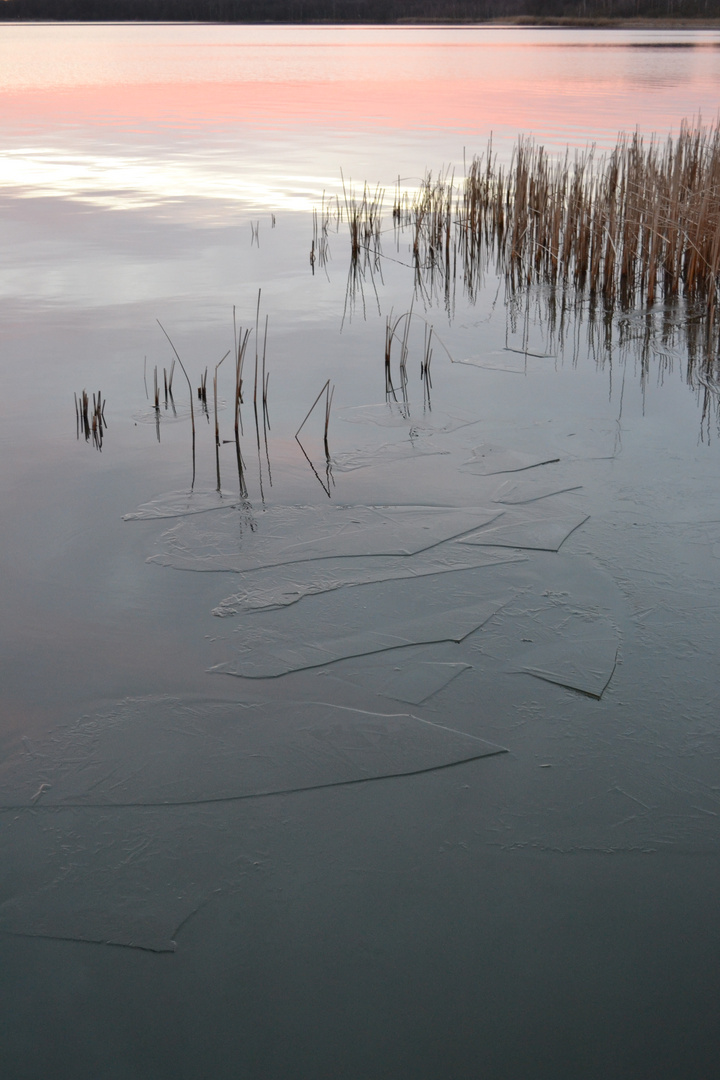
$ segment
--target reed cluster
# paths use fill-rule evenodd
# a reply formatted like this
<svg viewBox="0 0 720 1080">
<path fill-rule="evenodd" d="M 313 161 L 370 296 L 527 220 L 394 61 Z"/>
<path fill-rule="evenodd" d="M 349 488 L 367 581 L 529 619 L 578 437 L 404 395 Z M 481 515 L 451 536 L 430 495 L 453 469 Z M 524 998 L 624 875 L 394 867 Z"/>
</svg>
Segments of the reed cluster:
<svg viewBox="0 0 720 1080">
<path fill-rule="evenodd" d="M 384 364 L 385 368 L 385 390 L 386 400 L 408 404 L 410 399 L 407 366 L 410 353 L 410 336 L 411 324 L 414 317 L 422 322 L 424 335 L 422 352 L 420 360 L 420 377 L 423 387 L 423 404 L 426 409 L 431 409 L 432 380 L 430 370 L 433 353 L 433 326 L 427 322 L 423 316 L 413 311 L 412 305 L 408 311 L 395 318 L 392 311 L 386 319 Z M 399 345 L 399 372 L 397 383 L 393 381 L 392 366 L 393 343 L 397 341 Z"/>
<path fill-rule="evenodd" d="M 680 296 L 705 303 L 714 314 L 720 282 L 720 121 L 712 125 L 683 121 L 677 136 L 665 138 L 620 135 L 613 150 L 599 155 L 594 147 L 554 157 L 528 137 L 519 137 L 508 166 L 499 163 L 491 142 L 484 153 L 473 158 L 459 183 L 451 172 L 427 173 L 414 193 L 403 192 L 398 179 L 391 214 L 395 231 L 410 229 L 412 260 L 417 272 L 440 271 L 447 282 L 455 278 L 458 258 L 469 290 L 476 290 L 480 269 L 492 261 L 514 288 L 535 282 L 571 284 L 575 291 L 627 307 L 652 306 L 656 300 Z M 352 260 L 356 265 L 362 253 L 381 251 L 383 189 L 364 186 L 361 198 L 348 191 L 343 177 L 344 208 L 337 208 L 349 225 Z M 311 262 L 327 256 L 327 211 L 319 221 L 315 213 Z"/>
<path fill-rule="evenodd" d="M 247 351 L 253 332 L 253 327 L 238 327 L 233 306 L 233 345 L 213 367 L 212 396 L 217 490 L 221 492 L 220 458 L 221 445 L 235 443 L 240 495 L 246 498 L 245 465 L 241 449 L 241 436 L 245 435 L 243 428 L 242 406 L 246 404 L 244 370 Z M 269 481 L 272 486 L 268 440 L 270 426 L 268 395 L 270 374 L 267 359 L 267 346 L 269 318 L 265 317 L 262 351 L 259 343 L 261 291 L 258 290 L 254 331 L 255 339 L 255 362 L 252 400 L 259 463 L 261 496 L 264 502 L 262 452 L 263 443 Z M 235 438 L 221 438 L 218 391 L 219 369 L 231 354 L 234 361 L 234 385 L 232 393 L 232 414 Z M 187 370 L 173 341 L 164 326 L 157 321 L 174 354 L 169 379 L 164 368 L 166 409 L 169 400 L 173 408 L 173 415 L 177 416 L 172 393 L 172 378 L 176 359 L 184 375 L 189 389 L 189 406 L 192 434 L 192 471 L 191 490 L 194 486 L 196 470 L 196 434 L 193 385 Z M 200 374 L 197 395 L 200 410 L 210 428 L 211 420 L 208 396 L 208 377 L 210 368 L 206 365 Z M 158 441 L 160 440 L 160 396 L 157 365 L 154 370 L 154 397 L 153 401 Z M 147 358 L 145 364 L 145 378 L 146 394 L 150 398 L 147 385 Z"/>
<path fill-rule="evenodd" d="M 645 371 L 652 357 L 661 370 L 675 357 L 702 401 L 704 423 L 716 411 L 720 423 L 720 321 L 716 317 L 720 283 L 720 120 L 710 125 L 684 120 L 677 135 L 664 138 L 621 134 L 612 150 L 601 153 L 594 147 L 555 156 L 526 137 L 519 137 L 508 164 L 499 161 L 492 144 L 466 165 L 462 181 L 449 172 L 428 173 L 415 189 L 403 189 L 399 178 L 393 194 L 392 219 L 396 251 L 392 260 L 414 270 L 415 296 L 427 307 L 437 298 L 452 317 L 458 281 L 474 303 L 488 274 L 500 279 L 493 307 L 505 284 L 505 309 L 512 322 L 521 306 L 537 305 L 533 321 L 540 332 L 554 339 L 544 355 L 562 353 L 567 332 L 572 326 L 575 351 L 585 324 L 589 352 L 608 357 L 617 343 L 623 356 L 633 349 Z M 347 200 L 344 213 L 350 223 L 351 257 L 348 291 L 352 302 L 369 268 L 382 274 L 382 234 L 376 209 L 366 186 L 362 200 Z M 405 396 L 407 384 L 408 331 L 413 309 L 404 315 L 386 320 L 385 357 L 386 394 Z M 425 400 L 429 400 L 429 351 L 421 363 Z M 399 348 L 399 378 L 393 382 L 390 359 L 395 345 Z"/>
<path fill-rule="evenodd" d="M 333 218 L 334 218 L 336 230 L 342 218 L 342 211 L 339 201 L 336 196 L 334 207 L 331 199 L 326 201 L 325 193 L 323 193 L 320 211 L 313 209 L 313 234 L 310 255 L 310 265 L 314 274 L 316 260 L 324 270 L 330 257 L 329 244 L 329 235 Z"/>
<path fill-rule="evenodd" d="M 104 412 L 106 403 L 100 392 L 92 394 L 92 410 L 88 393 L 84 389 L 80 395 L 74 394 L 76 417 L 76 434 L 78 439 L 83 435 L 86 442 L 92 442 L 96 449 L 102 450 L 103 432 L 108 428 Z"/>
<path fill-rule="evenodd" d="M 345 217 L 349 228 L 351 244 L 351 258 L 356 261 L 362 249 L 367 250 L 371 244 L 379 245 L 382 228 L 382 211 L 384 199 L 384 190 L 378 185 L 373 193 L 365 183 L 362 197 L 356 196 L 352 190 L 348 191 L 343 175 L 342 180 Z"/>
<path fill-rule="evenodd" d="M 627 307 L 653 304 L 656 299 L 683 295 L 692 301 L 702 300 L 714 311 L 720 279 L 720 125 L 683 122 L 677 136 L 664 139 L 621 135 L 613 150 L 599 156 L 593 148 L 556 158 L 524 136 L 518 139 L 509 168 L 498 163 L 491 144 L 483 155 L 474 158 L 455 200 L 455 225 L 466 271 L 479 259 L 484 245 L 513 284 L 536 280 L 571 283 L 578 290 Z M 413 225 L 423 232 L 431 254 L 443 241 L 445 258 L 449 260 L 450 231 L 447 222 L 449 197 L 445 187 L 427 181 L 413 203 Z M 412 250 L 420 254 L 416 237 Z"/>
</svg>

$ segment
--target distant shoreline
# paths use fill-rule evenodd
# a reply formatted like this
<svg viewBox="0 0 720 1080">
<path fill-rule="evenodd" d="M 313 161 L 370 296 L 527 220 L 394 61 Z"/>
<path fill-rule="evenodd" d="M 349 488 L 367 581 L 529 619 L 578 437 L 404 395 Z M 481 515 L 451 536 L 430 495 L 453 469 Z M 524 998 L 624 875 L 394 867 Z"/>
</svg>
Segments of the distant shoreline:
<svg viewBox="0 0 720 1080">
<path fill-rule="evenodd" d="M 666 17 L 544 16 L 522 15 L 482 19 L 469 17 L 463 18 L 406 16 L 382 21 L 375 19 L 333 19 L 308 17 L 299 19 L 225 18 L 182 17 L 174 18 L 159 18 L 150 14 L 146 18 L 138 17 L 136 8 L 132 15 L 110 14 L 106 17 L 50 16 L 40 14 L 20 16 L 9 12 L 20 7 L 25 9 L 43 7 L 44 3 L 18 3 L 11 0 L 0 0 L 0 25 L 26 24 L 61 25 L 65 23 L 94 24 L 219 25 L 240 25 L 271 26 L 275 25 L 364 27 L 373 26 L 380 28 L 403 27 L 477 27 L 518 29 L 655 30 L 720 30 L 720 17 L 714 18 L 685 16 L 674 18 Z M 111 0 L 109 8 L 115 7 Z"/>
<path fill-rule="evenodd" d="M 720 17 L 716 18 L 687 17 L 683 18 L 651 17 L 561 17 L 518 16 L 502 19 L 492 19 L 476 22 L 475 25 L 517 28 L 615 29 L 720 29 Z M 464 20 L 437 20 L 450 25 L 468 25 Z M 433 25 L 433 20 L 423 20 L 428 25 Z M 406 20 L 397 20 L 398 25 Z"/>
</svg>

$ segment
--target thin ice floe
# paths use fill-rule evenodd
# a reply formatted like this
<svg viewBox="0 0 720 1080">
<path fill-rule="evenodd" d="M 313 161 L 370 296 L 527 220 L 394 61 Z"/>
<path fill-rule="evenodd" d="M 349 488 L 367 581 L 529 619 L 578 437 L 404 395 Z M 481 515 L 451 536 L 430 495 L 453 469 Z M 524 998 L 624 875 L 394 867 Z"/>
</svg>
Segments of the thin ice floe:
<svg viewBox="0 0 720 1080">
<path fill-rule="evenodd" d="M 398 428 L 409 428 L 414 431 L 426 433 L 450 433 L 478 423 L 478 418 L 457 409 L 434 410 L 430 412 L 413 408 L 410 403 L 387 402 L 348 408 L 339 411 L 339 418 L 348 423 Z"/>
<path fill-rule="evenodd" d="M 535 502 L 552 496 L 581 490 L 581 485 L 560 482 L 552 479 L 538 477 L 531 480 L 508 480 L 500 487 L 493 497 L 493 502 L 509 505 L 520 505 Z"/>
<path fill-rule="evenodd" d="M 423 616 L 401 617 L 383 612 L 377 620 L 378 629 L 368 627 L 364 613 L 349 611 L 346 619 L 324 620 L 321 628 L 308 640 L 298 636 L 295 627 L 257 628 L 254 619 L 252 627 L 243 627 L 241 639 L 235 643 L 239 654 L 234 658 L 213 666 L 210 671 L 257 679 L 278 677 L 293 672 L 326 666 L 346 659 L 391 651 L 413 645 L 451 641 L 460 642 L 482 626 L 502 607 L 502 600 L 483 600 L 461 607 L 437 611 Z"/>
<path fill-rule="evenodd" d="M 32 746 L 33 751 L 5 764 L 5 789 L 17 802 L 0 814 L 0 855 L 4 870 L 4 901 L 0 906 L 0 932 L 125 946 L 157 952 L 174 951 L 179 931 L 191 916 L 221 891 L 239 889 L 247 876 L 270 868 L 270 850 L 281 846 L 292 812 L 289 796 L 307 791 L 402 777 L 504 753 L 504 748 L 404 713 L 382 714 L 306 702 L 248 707 L 216 702 L 185 702 L 167 697 L 126 701 Z"/>
<path fill-rule="evenodd" d="M 251 678 L 272 678 L 295 671 L 324 666 L 349 658 L 385 652 L 425 643 L 460 642 L 490 619 L 503 605 L 506 595 L 492 593 L 493 583 L 488 581 L 483 569 L 470 569 L 447 574 L 381 582 L 306 597 L 302 604 L 283 609 L 256 612 L 217 646 L 226 649 L 226 658 L 210 670 Z"/>
<path fill-rule="evenodd" d="M 559 459 L 558 455 L 551 452 L 541 453 L 530 453 L 514 450 L 488 443 L 484 443 L 472 449 L 470 458 L 462 464 L 462 468 L 477 475 L 485 476 L 522 471 L 535 468 L 542 465 L 558 463 Z"/>
<path fill-rule="evenodd" d="M 371 467 L 392 465 L 395 461 L 403 461 L 420 456 L 447 455 L 450 450 L 425 438 L 416 438 L 396 443 L 387 443 L 376 447 L 356 449 L 332 455 L 332 468 L 339 472 L 351 472 Z"/>
<path fill-rule="evenodd" d="M 267 609 L 291 606 L 306 597 L 345 588 L 385 581 L 431 576 L 482 567 L 491 567 L 524 560 L 527 556 L 517 551 L 505 550 L 501 552 L 463 545 L 450 541 L 428 551 L 406 556 L 385 556 L 339 559 L 330 558 L 316 561 L 264 568 L 242 575 L 242 588 L 222 600 L 212 612 L 216 616 L 225 617 Z"/>
<path fill-rule="evenodd" d="M 527 507 L 517 511 L 507 510 L 497 523 L 460 539 L 460 544 L 509 547 L 528 550 L 557 551 L 572 533 L 589 519 L 589 514 L 573 510 L 566 506 L 553 508 L 543 505 L 539 507 Z"/>
<path fill-rule="evenodd" d="M 436 726 L 405 713 L 388 715 L 311 702 L 266 705 L 216 702 L 187 702 L 164 697 L 124 700 L 106 712 L 87 717 L 36 742 L 28 742 L 19 756 L 3 762 L 0 771 L 0 807 L 101 806 L 170 806 L 200 804 L 348 783 L 382 776 L 416 772 L 501 751 L 473 737 Z"/>
<path fill-rule="evenodd" d="M 589 419 L 582 419 L 570 424 L 567 420 L 558 420 L 544 426 L 543 434 L 550 437 L 553 444 L 564 458 L 573 458 L 577 460 L 614 460 L 622 451 L 622 429 L 620 423 Z"/>
<path fill-rule="evenodd" d="M 123 521 L 164 519 L 189 516 L 238 507 L 241 503 L 236 493 L 213 490 L 182 490 L 168 492 L 146 503 L 141 504 L 136 510 L 123 515 Z"/>
<path fill-rule="evenodd" d="M 573 633 L 567 632 L 559 642 L 528 650 L 514 670 L 525 672 L 543 680 L 583 693 L 599 700 L 611 681 L 617 662 L 618 641 L 617 634 L 610 629 L 602 630 L 591 625 L 583 627 L 573 626 Z"/>
<path fill-rule="evenodd" d="M 242 528 L 243 510 L 214 515 L 210 526 L 197 526 L 193 523 L 180 521 L 163 535 L 164 550 L 148 560 L 181 569 L 243 572 L 274 566 L 331 558 L 346 558 L 366 556 L 409 556 L 470 532 L 495 520 L 503 511 L 497 509 L 413 506 L 331 506 L 325 507 L 274 507 L 263 514 L 256 529 Z"/>
<path fill-rule="evenodd" d="M 428 701 L 465 672 L 471 670 L 471 665 L 464 662 L 453 662 L 419 659 L 409 656 L 404 656 L 401 665 L 362 666 L 357 670 L 343 674 L 343 679 L 380 696 L 418 706 Z"/>
</svg>

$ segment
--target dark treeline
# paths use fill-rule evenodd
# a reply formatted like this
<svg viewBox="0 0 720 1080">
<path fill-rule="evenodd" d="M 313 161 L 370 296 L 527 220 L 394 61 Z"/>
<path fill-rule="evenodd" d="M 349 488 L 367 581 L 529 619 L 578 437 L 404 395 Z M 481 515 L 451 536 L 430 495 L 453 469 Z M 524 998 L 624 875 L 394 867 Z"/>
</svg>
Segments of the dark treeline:
<svg viewBox="0 0 720 1080">
<path fill-rule="evenodd" d="M 563 20 L 598 21 L 629 18 L 720 18 L 720 0 L 0 0 L 0 18 L 5 20 L 150 21 L 199 21 L 241 23 L 310 23 L 314 22 L 387 24 L 408 21 L 462 21 L 481 22 L 494 19 Z"/>
</svg>

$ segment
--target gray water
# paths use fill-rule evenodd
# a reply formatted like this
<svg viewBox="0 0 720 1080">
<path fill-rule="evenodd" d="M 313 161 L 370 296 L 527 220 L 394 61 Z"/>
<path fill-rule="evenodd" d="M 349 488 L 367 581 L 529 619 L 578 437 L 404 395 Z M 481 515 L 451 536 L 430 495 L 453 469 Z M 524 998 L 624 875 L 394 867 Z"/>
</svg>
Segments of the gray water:
<svg viewBox="0 0 720 1080">
<path fill-rule="evenodd" d="M 659 304 L 651 314 L 615 312 L 605 330 L 584 302 L 561 334 L 543 287 L 511 298 L 491 265 L 478 289 L 412 268 L 410 232 L 392 225 L 393 184 L 411 193 L 427 169 L 462 172 L 490 138 L 505 159 L 521 131 L 554 149 L 612 146 L 619 131 L 676 132 L 682 119 L 717 114 L 720 34 L 712 32 L 570 32 L 473 29 L 5 26 L 0 31 L 0 197 L 4 242 L 0 254 L 2 708 L 0 724 L 0 973 L 2 1077 L 221 1078 L 713 1077 L 718 1071 L 718 626 L 720 534 L 716 371 L 693 363 L 692 311 Z M 345 194 L 386 188 L 381 242 L 352 274 L 347 226 L 336 213 Z M 215 448 L 212 373 L 248 329 L 239 462 L 233 433 L 234 357 L 217 368 L 220 446 Z M 405 390 L 395 341 L 388 395 L 384 363 L 386 319 L 411 312 Z M 84 388 L 106 402 L 101 441 L 80 431 L 73 400 Z M 330 205 L 326 258 L 310 263 L 314 211 Z M 161 321 L 192 381 L 194 444 L 188 387 L 177 363 L 167 400 L 161 375 L 174 358 Z M 303 419 L 328 379 L 333 394 L 325 443 L 325 398 Z M 428 327 L 433 326 L 431 380 L 420 378 Z M 195 391 L 207 366 L 208 412 Z M 261 407 L 264 352 L 268 413 Z M 252 402 L 257 354 L 258 422 Z"/>
</svg>

